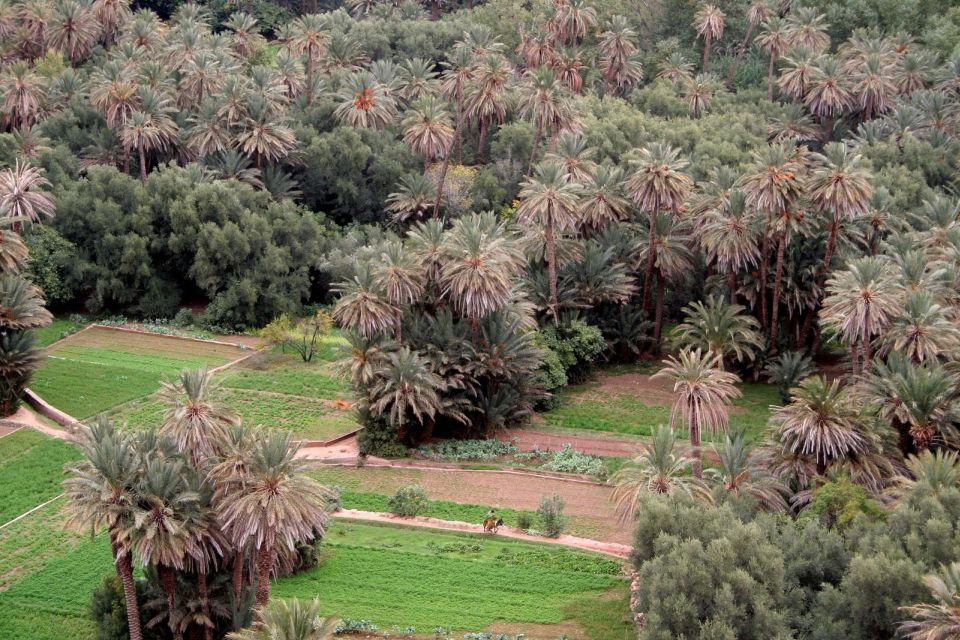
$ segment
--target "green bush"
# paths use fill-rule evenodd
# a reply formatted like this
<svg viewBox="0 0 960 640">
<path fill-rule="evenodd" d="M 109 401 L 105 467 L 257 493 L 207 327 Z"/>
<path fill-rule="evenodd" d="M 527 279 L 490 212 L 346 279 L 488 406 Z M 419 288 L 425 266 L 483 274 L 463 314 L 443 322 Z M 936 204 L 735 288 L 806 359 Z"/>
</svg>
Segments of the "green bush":
<svg viewBox="0 0 960 640">
<path fill-rule="evenodd" d="M 428 501 L 426 492 L 424 488 L 418 485 L 410 485 L 399 489 L 392 495 L 388 501 L 388 507 L 391 513 L 399 516 L 408 517 L 417 516 L 428 508 Z"/>
<path fill-rule="evenodd" d="M 185 328 L 194 327 L 197 322 L 197 318 L 193 311 L 184 307 L 177 312 L 173 320 L 174 325 L 181 328 Z"/>
<path fill-rule="evenodd" d="M 473 439 L 469 440 L 445 440 L 435 443 L 420 446 L 416 451 L 429 459 L 461 461 L 467 460 L 480 461 L 487 461 L 514 454 L 518 451 L 516 445 L 512 442 L 506 442 L 494 439 Z"/>
<path fill-rule="evenodd" d="M 602 459 L 597 457 L 573 450 L 569 443 L 564 445 L 560 450 L 552 454 L 552 457 L 541 467 L 551 471 L 592 475 L 605 480 L 607 473 L 607 469 Z"/>
<path fill-rule="evenodd" d="M 532 528 L 534 524 L 534 518 L 532 514 L 525 512 L 520 512 L 517 517 L 517 527 L 523 530 L 528 530 Z"/>
<path fill-rule="evenodd" d="M 856 517 L 862 515 L 874 519 L 881 519 L 885 516 L 882 507 L 874 500 L 869 497 L 865 489 L 846 478 L 840 478 L 825 484 L 814 491 L 812 500 L 808 508 L 804 512 L 803 516 L 818 518 L 825 526 L 842 530 L 848 527 Z"/>
<path fill-rule="evenodd" d="M 556 325 L 549 325 L 538 332 L 538 346 L 554 353 L 562 366 L 568 382 L 573 385 L 584 382 L 592 370 L 595 361 L 607 345 L 599 328 L 577 319 Z M 555 364 L 547 365 L 551 367 L 546 373 L 549 381 L 555 382 L 559 380 Z"/>
<path fill-rule="evenodd" d="M 537 513 L 539 518 L 541 529 L 546 537 L 556 538 L 560 536 L 567 524 L 567 519 L 564 515 L 565 499 L 560 495 L 555 493 L 550 496 L 544 496 L 541 500 Z"/>
<path fill-rule="evenodd" d="M 96 629 L 96 640 L 129 640 L 129 631 L 122 582 L 115 573 L 104 574 L 100 585 L 92 591 L 89 613 Z M 142 628 L 144 640 L 159 640 L 164 637 L 165 625 L 157 625 L 151 626 L 144 623 L 151 618 L 141 615 Z M 137 580 L 136 585 L 138 601 L 142 607 L 147 592 L 146 583 L 142 580 Z"/>
</svg>

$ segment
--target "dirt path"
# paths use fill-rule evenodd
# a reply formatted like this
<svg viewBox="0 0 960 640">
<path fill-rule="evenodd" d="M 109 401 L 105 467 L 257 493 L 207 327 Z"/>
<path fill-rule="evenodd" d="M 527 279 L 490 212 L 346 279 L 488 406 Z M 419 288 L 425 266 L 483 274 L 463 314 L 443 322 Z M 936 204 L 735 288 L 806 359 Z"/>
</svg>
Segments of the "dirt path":
<svg viewBox="0 0 960 640">
<path fill-rule="evenodd" d="M 484 534 L 482 525 L 456 521 L 450 521 L 421 516 L 401 517 L 386 513 L 343 509 L 334 513 L 334 516 L 348 519 L 454 531 Z M 632 548 L 624 544 L 605 542 L 563 534 L 556 538 L 546 538 L 538 536 L 532 536 L 519 529 L 504 526 L 499 529 L 498 534 L 486 534 L 534 542 L 552 544 L 601 553 L 621 558 L 628 558 Z"/>
</svg>

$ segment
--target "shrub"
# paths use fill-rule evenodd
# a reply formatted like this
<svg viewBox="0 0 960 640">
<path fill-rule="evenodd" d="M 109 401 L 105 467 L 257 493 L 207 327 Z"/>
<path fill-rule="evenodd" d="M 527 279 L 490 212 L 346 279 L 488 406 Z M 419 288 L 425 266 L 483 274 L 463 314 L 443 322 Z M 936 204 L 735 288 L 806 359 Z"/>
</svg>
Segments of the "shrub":
<svg viewBox="0 0 960 640">
<path fill-rule="evenodd" d="M 564 444 L 562 449 L 553 454 L 550 460 L 543 465 L 544 469 L 560 472 L 593 475 L 604 479 L 607 474 L 607 469 L 601 458 L 575 451 L 570 444 Z"/>
<path fill-rule="evenodd" d="M 391 513 L 404 517 L 412 517 L 417 515 L 424 511 L 428 506 L 427 494 L 424 488 L 418 485 L 410 485 L 399 489 L 390 498 L 388 502 L 388 507 Z"/>
<path fill-rule="evenodd" d="M 380 630 L 377 625 L 367 620 L 360 620 L 348 618 L 343 618 L 337 625 L 334 632 L 337 635 L 368 633 L 376 633 Z"/>
<path fill-rule="evenodd" d="M 538 341 L 541 347 L 548 349 L 557 355 L 565 371 L 568 383 L 577 384 L 584 382 L 592 370 L 594 361 L 604 350 L 606 343 L 599 328 L 592 326 L 581 320 L 576 319 L 557 325 L 550 325 L 540 330 Z M 550 373 L 550 377 L 555 377 L 556 373 Z"/>
<path fill-rule="evenodd" d="M 475 439 L 471 440 L 445 440 L 437 443 L 420 446 L 416 451 L 428 458 L 439 460 L 469 460 L 486 461 L 513 454 L 517 452 L 517 446 L 512 442 L 508 442 L 492 439 L 486 440 Z"/>
<path fill-rule="evenodd" d="M 565 505 L 565 501 L 561 495 L 555 493 L 550 496 L 545 496 L 541 499 L 539 508 L 537 512 L 539 517 L 541 528 L 545 537 L 556 538 L 562 533 L 567 523 L 567 519 L 563 513 Z"/>
<path fill-rule="evenodd" d="M 123 588 L 120 578 L 114 573 L 104 575 L 100 585 L 92 591 L 89 613 L 96 630 L 96 640 L 128 640 L 129 633 Z M 150 626 L 142 623 L 143 640 L 158 640 L 163 637 L 164 625 Z M 144 603 L 147 589 L 144 580 L 136 580 L 138 603 Z M 149 620 L 149 616 L 145 617 L 141 614 L 141 621 Z"/>
<path fill-rule="evenodd" d="M 173 324 L 178 327 L 185 328 L 196 326 L 197 318 L 193 311 L 184 307 L 177 312 L 173 320 Z"/>
<path fill-rule="evenodd" d="M 358 435 L 358 447 L 361 455 L 372 455 L 380 457 L 401 457 L 407 454 L 407 447 L 398 442 L 397 429 L 382 418 L 369 416 L 366 412 L 361 409 L 361 422 L 365 425 Z"/>
<path fill-rule="evenodd" d="M 525 512 L 520 512 L 517 517 L 517 527 L 521 529 L 526 531 L 532 528 L 534 524 L 534 520 L 532 514 Z"/>
<path fill-rule="evenodd" d="M 322 309 L 317 311 L 314 315 L 298 323 L 295 331 L 289 335 L 287 343 L 301 357 L 304 362 L 311 362 L 313 357 L 316 353 L 318 342 L 325 336 L 329 334 L 332 327 L 332 320 L 329 314 Z"/>
<path fill-rule="evenodd" d="M 840 478 L 825 484 L 814 491 L 812 501 L 804 513 L 805 517 L 816 517 L 827 527 L 842 530 L 848 527 L 856 517 L 862 514 L 869 518 L 880 519 L 885 515 L 881 506 L 875 501 L 869 498 L 865 489 L 846 478 Z"/>
</svg>

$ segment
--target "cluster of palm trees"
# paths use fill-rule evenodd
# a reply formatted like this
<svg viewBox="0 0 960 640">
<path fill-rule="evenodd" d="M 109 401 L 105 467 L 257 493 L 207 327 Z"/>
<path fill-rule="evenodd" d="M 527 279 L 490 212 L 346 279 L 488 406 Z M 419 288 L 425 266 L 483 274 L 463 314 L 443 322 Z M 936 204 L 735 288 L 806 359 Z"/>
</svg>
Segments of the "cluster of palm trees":
<svg viewBox="0 0 960 640">
<path fill-rule="evenodd" d="M 108 534 L 118 576 L 122 582 L 130 639 L 143 638 L 141 612 L 148 603 L 138 602 L 133 566 L 139 564 L 154 581 L 163 606 L 151 624 L 166 620 L 174 639 L 198 633 L 209 640 L 215 633 L 245 626 L 253 604 L 261 611 L 269 604 L 271 575 L 290 563 L 300 544 L 311 544 L 324 535 L 328 490 L 303 473 L 306 467 L 288 433 L 245 428 L 234 413 L 216 400 L 216 387 L 207 371 L 187 370 L 160 390 L 165 412 L 160 429 L 136 433 L 118 429 L 104 417 L 81 429 L 76 439 L 84 458 L 68 465 L 65 483 L 68 524 Z"/>
</svg>

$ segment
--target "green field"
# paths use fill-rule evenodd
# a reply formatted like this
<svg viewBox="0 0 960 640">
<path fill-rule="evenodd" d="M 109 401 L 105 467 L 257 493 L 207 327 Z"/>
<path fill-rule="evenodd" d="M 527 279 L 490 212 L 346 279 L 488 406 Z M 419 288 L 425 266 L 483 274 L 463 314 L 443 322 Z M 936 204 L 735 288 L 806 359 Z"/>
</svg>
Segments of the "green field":
<svg viewBox="0 0 960 640">
<path fill-rule="evenodd" d="M 595 391 L 597 384 L 587 384 L 568 388 L 560 393 L 561 407 L 541 414 L 546 424 L 552 427 L 566 429 L 600 431 L 641 436 L 649 436 L 657 425 L 670 424 L 670 406 L 646 404 L 639 398 L 623 394 L 610 394 L 600 397 Z M 734 408 L 730 413 L 730 428 L 744 430 L 749 438 L 756 440 L 764 433 L 770 413 L 769 407 L 780 403 L 779 394 L 775 386 L 756 383 L 747 383 L 739 386 L 744 396 L 734 401 Z M 710 434 L 704 434 L 704 440 L 711 440 Z M 681 430 L 678 435 L 685 438 L 685 433 Z"/>
<path fill-rule="evenodd" d="M 38 346 L 45 347 L 81 329 L 85 325 L 63 318 L 55 318 L 50 325 L 35 330 Z"/>
<path fill-rule="evenodd" d="M 499 621 L 511 625 L 556 624 L 572 618 L 586 629 L 588 637 L 600 640 L 619 640 L 624 632 L 607 617 L 596 615 L 612 599 L 619 607 L 626 591 L 616 560 L 568 549 L 484 536 L 342 521 L 332 523 L 322 549 L 322 564 L 314 570 L 275 582 L 274 597 L 320 598 L 325 613 L 373 621 L 382 627 L 411 625 L 430 634 L 436 625 L 464 631 L 483 629 Z M 0 638 L 15 640 L 90 640 L 94 635 L 86 613 L 92 588 L 113 568 L 107 539 L 102 535 L 93 540 L 79 533 L 64 531 L 60 526 L 62 499 L 0 532 Z"/>
<path fill-rule="evenodd" d="M 24 428 L 0 439 L 0 525 L 61 493 L 62 468 L 65 463 L 80 456 L 78 450 L 65 442 L 51 438 L 33 430 Z"/>
<path fill-rule="evenodd" d="M 350 522 L 333 526 L 324 545 L 328 553 L 320 567 L 277 583 L 273 594 L 280 597 L 320 598 L 323 612 L 358 619 L 368 619 L 381 626 L 414 626 L 422 633 L 430 633 L 436 626 L 463 631 L 484 629 L 499 621 L 511 624 L 559 624 L 568 618 L 567 607 L 596 599 L 616 588 L 626 589 L 616 561 L 570 550 L 484 536 L 439 532 Z"/>
<path fill-rule="evenodd" d="M 487 505 L 464 504 L 455 502 L 430 500 L 427 507 L 420 515 L 444 520 L 465 522 L 477 524 L 483 522 L 484 518 L 491 507 Z M 340 504 L 343 508 L 366 511 L 383 512 L 389 512 L 389 496 L 372 492 L 364 492 L 343 490 L 341 494 Z M 507 526 L 517 526 L 518 515 L 525 513 L 536 522 L 536 513 L 529 511 L 523 512 L 507 508 L 499 508 L 495 510 Z"/>
</svg>

